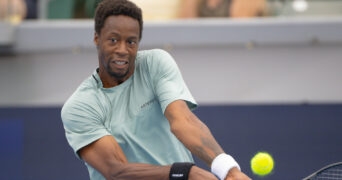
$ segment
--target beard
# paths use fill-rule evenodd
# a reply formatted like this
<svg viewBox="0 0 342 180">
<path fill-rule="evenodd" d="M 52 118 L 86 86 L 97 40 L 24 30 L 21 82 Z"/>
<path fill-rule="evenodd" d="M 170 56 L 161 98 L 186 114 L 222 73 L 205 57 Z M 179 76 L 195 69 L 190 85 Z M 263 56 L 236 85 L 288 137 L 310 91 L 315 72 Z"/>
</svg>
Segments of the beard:
<svg viewBox="0 0 342 180">
<path fill-rule="evenodd" d="M 134 71 L 131 66 L 134 66 L 134 62 L 131 57 L 129 61 L 128 67 L 119 67 L 122 65 L 117 65 L 113 63 L 114 58 L 112 55 L 105 53 L 102 51 L 98 51 L 98 53 L 100 69 L 103 69 L 103 72 L 112 77 L 120 81 L 124 81 L 130 73 Z"/>
<path fill-rule="evenodd" d="M 105 65 L 107 73 L 111 76 L 117 79 L 122 79 L 127 76 L 128 72 L 129 74 L 129 69 L 125 70 L 126 71 L 120 70 L 122 71 L 116 71 L 110 66 L 110 62 L 108 62 L 106 66 Z"/>
<path fill-rule="evenodd" d="M 123 80 L 129 73 L 129 68 L 121 69 L 117 69 L 113 66 L 112 59 L 109 57 L 106 58 L 108 58 L 106 62 L 104 59 L 105 57 L 103 56 L 101 57 L 103 58 L 102 62 L 106 72 L 112 77 L 119 80 Z"/>
</svg>

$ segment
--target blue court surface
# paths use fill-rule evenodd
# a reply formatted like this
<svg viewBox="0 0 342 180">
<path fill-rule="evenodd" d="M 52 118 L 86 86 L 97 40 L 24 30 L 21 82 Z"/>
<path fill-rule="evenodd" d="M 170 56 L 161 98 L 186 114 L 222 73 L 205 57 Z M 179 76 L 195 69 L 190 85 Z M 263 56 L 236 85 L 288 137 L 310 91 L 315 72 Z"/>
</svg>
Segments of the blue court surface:
<svg viewBox="0 0 342 180">
<path fill-rule="evenodd" d="M 283 104 L 281 105 L 214 105 L 200 106 L 194 111 L 209 127 L 216 138 L 226 151 L 236 158 L 244 172 L 254 179 L 260 179 L 265 180 L 300 179 L 305 177 L 324 166 L 331 163 L 342 161 L 342 155 L 341 151 L 342 145 L 342 104 Z M 13 180 L 62 180 L 89 179 L 86 167 L 74 155 L 72 150 L 68 145 L 64 135 L 64 131 L 60 117 L 60 107 L 37 107 L 33 108 L 0 108 L 0 151 L 1 167 L 0 179 Z M 273 173 L 263 178 L 256 176 L 251 172 L 249 163 L 253 155 L 259 151 L 266 151 L 273 155 L 275 162 L 275 167 Z M 195 159 L 198 166 L 208 169 L 200 160 Z"/>
</svg>

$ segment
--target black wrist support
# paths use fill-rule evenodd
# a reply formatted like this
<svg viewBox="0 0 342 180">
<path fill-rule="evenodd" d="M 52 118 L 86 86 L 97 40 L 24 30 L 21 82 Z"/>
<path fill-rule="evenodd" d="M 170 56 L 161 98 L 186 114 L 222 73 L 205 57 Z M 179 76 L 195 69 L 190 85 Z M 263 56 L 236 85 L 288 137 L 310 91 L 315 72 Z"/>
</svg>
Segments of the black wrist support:
<svg viewBox="0 0 342 180">
<path fill-rule="evenodd" d="M 195 163 L 190 163 L 186 162 L 178 163 L 179 162 L 172 164 L 170 171 L 169 178 L 169 180 L 188 180 L 188 177 L 190 170 L 194 164 Z"/>
</svg>

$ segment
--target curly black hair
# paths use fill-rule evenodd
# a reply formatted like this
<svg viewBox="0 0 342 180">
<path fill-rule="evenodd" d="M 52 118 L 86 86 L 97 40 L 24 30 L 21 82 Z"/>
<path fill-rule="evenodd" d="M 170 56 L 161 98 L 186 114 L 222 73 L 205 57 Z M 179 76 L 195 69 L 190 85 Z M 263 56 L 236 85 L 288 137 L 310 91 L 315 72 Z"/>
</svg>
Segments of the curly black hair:
<svg viewBox="0 0 342 180">
<path fill-rule="evenodd" d="M 137 5 L 132 2 L 128 0 L 102 0 L 98 5 L 96 9 L 95 16 L 95 32 L 100 35 L 100 32 L 104 25 L 104 23 L 107 17 L 114 15 L 123 15 L 131 17 L 139 22 L 140 30 L 139 39 L 141 40 L 142 36 L 143 24 L 142 11 Z"/>
</svg>

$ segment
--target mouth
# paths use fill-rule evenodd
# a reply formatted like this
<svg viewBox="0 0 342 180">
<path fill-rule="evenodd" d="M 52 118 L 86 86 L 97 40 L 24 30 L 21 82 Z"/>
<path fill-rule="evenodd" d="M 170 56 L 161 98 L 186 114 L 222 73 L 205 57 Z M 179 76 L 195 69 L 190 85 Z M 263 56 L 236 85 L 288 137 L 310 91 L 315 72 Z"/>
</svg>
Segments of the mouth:
<svg viewBox="0 0 342 180">
<path fill-rule="evenodd" d="M 128 66 L 128 61 L 124 60 L 115 60 L 111 61 L 111 63 L 114 67 L 119 69 L 126 68 L 127 64 Z"/>
<path fill-rule="evenodd" d="M 124 65 L 128 64 L 128 61 L 119 60 L 115 60 L 111 62 L 118 65 Z"/>
</svg>

